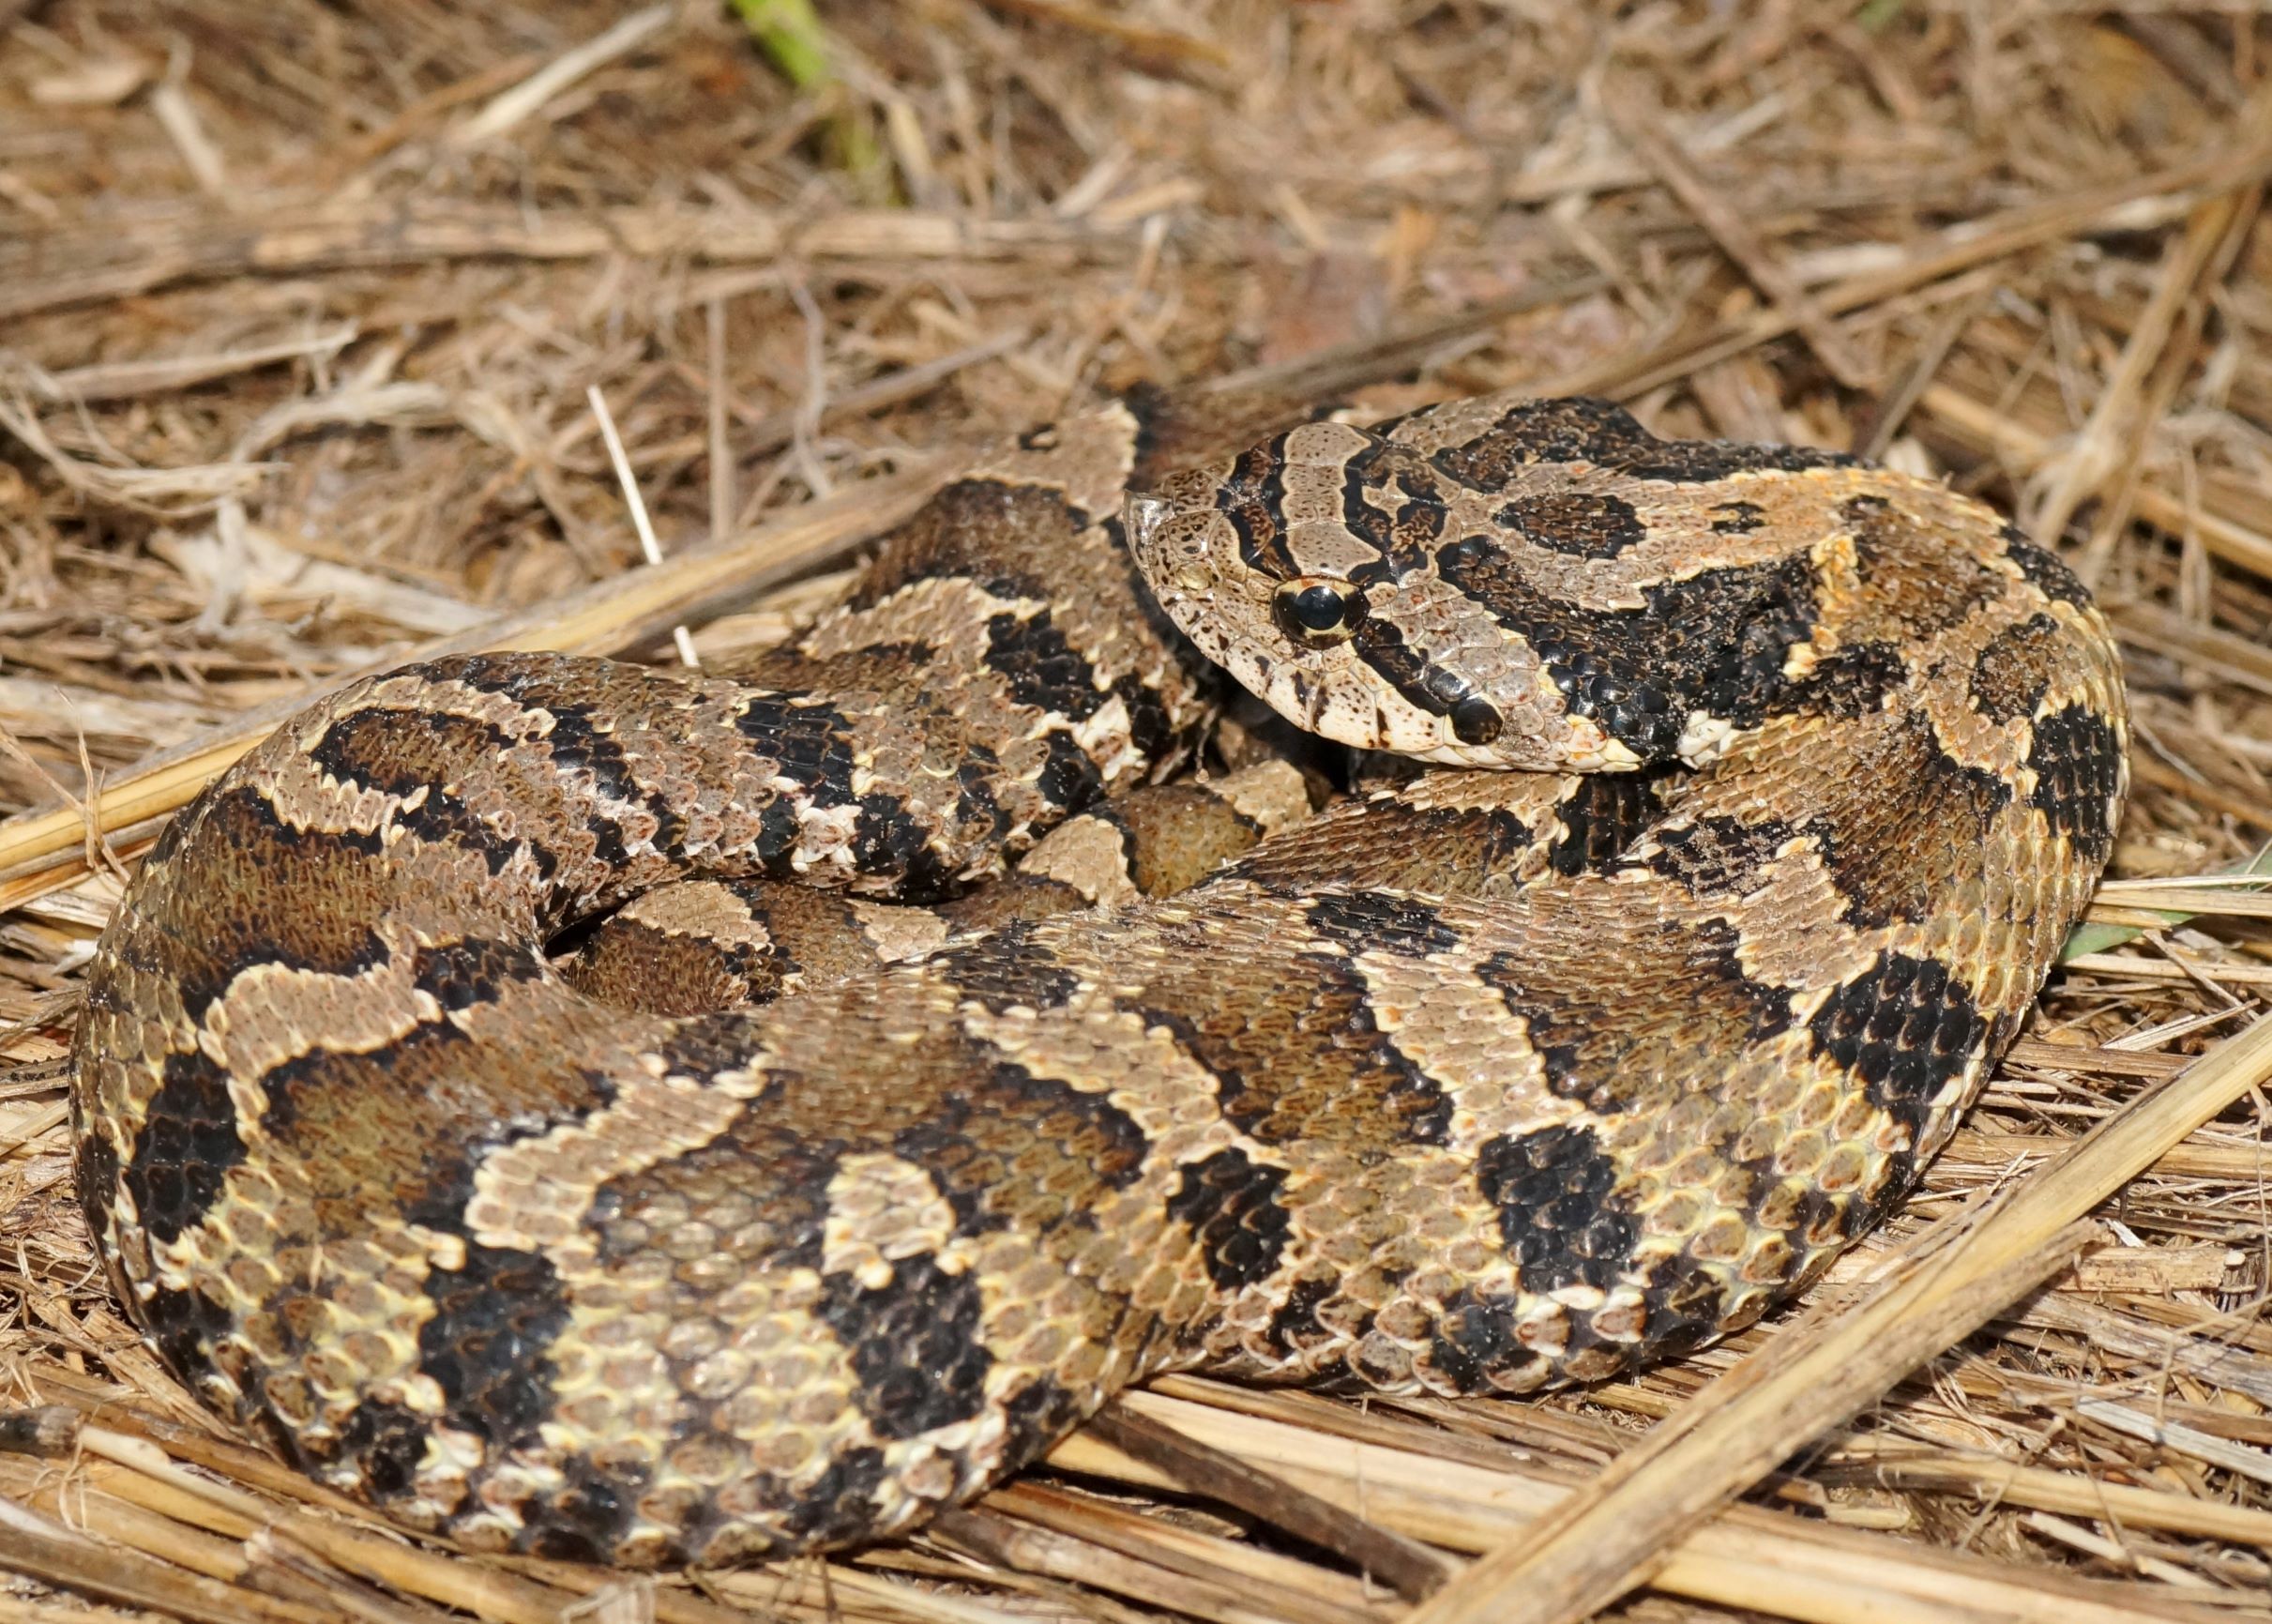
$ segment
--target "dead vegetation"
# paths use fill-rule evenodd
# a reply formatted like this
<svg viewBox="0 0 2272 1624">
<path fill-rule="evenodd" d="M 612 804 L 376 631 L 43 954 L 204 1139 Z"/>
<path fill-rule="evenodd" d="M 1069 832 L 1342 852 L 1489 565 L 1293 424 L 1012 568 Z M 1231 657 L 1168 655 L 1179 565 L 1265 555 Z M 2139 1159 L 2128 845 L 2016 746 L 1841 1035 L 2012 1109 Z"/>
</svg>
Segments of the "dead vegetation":
<svg viewBox="0 0 2272 1624">
<path fill-rule="evenodd" d="M 825 8 L 830 67 L 816 72 L 793 6 L 0 1 L 0 1199 L 11 1243 L 0 1267 L 0 1621 L 76 1619 L 102 1602 L 192 1619 L 728 1619 L 1343 1621 L 1571 1618 L 1645 1580 L 1609 1615 L 1635 1619 L 2272 1618 L 2272 1343 L 2265 1150 L 2272 812 L 2272 30 L 2251 6 L 1892 0 L 1558 4 L 1558 0 L 901 0 Z M 1418 375 L 1371 390 L 1378 404 L 1507 387 L 1618 395 L 1661 430 L 1855 447 L 1990 494 L 2092 578 L 2127 642 L 2137 717 L 2136 789 L 2110 885 L 2029 1031 L 1918 1199 L 1800 1312 L 1646 1378 L 1532 1403 L 1351 1402 L 1178 1377 L 1129 1398 L 1036 1472 L 907 1543 L 845 1559 L 654 1581 L 406 1542 L 216 1431 L 140 1346 L 111 1304 L 72 1204 L 59 1056 L 85 954 L 154 823 L 313 687 L 439 643 L 559 646 L 671 659 L 775 636 L 960 448 L 1138 378 L 1184 383 L 1387 333 Z M 613 425 L 665 562 L 646 567 L 602 421 Z"/>
</svg>

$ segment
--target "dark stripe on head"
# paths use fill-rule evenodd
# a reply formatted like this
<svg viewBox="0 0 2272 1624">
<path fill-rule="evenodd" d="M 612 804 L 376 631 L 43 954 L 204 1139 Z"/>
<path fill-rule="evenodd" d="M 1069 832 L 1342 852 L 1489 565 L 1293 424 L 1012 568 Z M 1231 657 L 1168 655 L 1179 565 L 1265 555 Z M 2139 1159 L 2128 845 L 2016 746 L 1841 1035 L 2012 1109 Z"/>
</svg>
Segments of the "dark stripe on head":
<svg viewBox="0 0 2272 1624">
<path fill-rule="evenodd" d="M 1230 474 L 1217 488 L 1216 505 L 1238 538 L 1241 559 L 1248 568 L 1275 580 L 1287 580 L 1298 572 L 1287 547 L 1283 525 L 1282 434 L 1239 454 L 1234 461 Z"/>
<path fill-rule="evenodd" d="M 1671 759 L 1692 709 L 1748 726 L 1779 710 L 1810 708 L 1805 689 L 1784 677 L 1783 666 L 1791 646 L 1810 638 L 1816 616 L 1815 578 L 1804 555 L 1756 566 L 1722 569 L 1645 588 L 1646 607 L 1628 611 L 1599 612 L 1541 592 L 1508 556 L 1485 538 L 1471 538 L 1437 555 L 1443 577 L 1531 645 L 1576 715 L 1592 719 L 1647 763 Z"/>
<path fill-rule="evenodd" d="M 1648 533 L 1632 504 L 1617 496 L 1576 492 L 1551 492 L 1509 500 L 1492 514 L 1495 522 L 1516 531 L 1537 547 L 1589 559 L 1610 559 L 1645 539 Z"/>
<path fill-rule="evenodd" d="M 1526 402 L 1510 408 L 1492 427 L 1464 445 L 1437 451 L 1433 460 L 1441 470 L 1487 493 L 1506 488 L 1523 466 L 1541 463 L 1587 463 L 1643 480 L 1688 484 L 1715 482 L 1736 473 L 1791 471 L 1853 464 L 1854 459 L 1841 454 L 1788 447 L 1660 440 L 1650 434 L 1625 409 L 1599 400 L 1576 398 Z"/>
<path fill-rule="evenodd" d="M 1359 624 L 1349 645 L 1369 667 L 1416 707 L 1429 715 L 1450 716 L 1463 704 L 1478 699 L 1472 683 L 1451 668 L 1432 663 L 1424 655 L 1404 642 L 1400 630 L 1380 617 L 1370 617 Z"/>
<path fill-rule="evenodd" d="M 1440 474 L 1428 461 L 1405 447 L 1376 439 L 1371 447 L 1350 459 L 1344 467 L 1341 491 L 1342 523 L 1351 535 L 1371 546 L 1381 556 L 1381 563 L 1353 569 L 1349 577 L 1362 584 L 1403 576 L 1425 564 L 1429 553 L 1440 540 L 1447 520 L 1447 495 Z"/>
</svg>

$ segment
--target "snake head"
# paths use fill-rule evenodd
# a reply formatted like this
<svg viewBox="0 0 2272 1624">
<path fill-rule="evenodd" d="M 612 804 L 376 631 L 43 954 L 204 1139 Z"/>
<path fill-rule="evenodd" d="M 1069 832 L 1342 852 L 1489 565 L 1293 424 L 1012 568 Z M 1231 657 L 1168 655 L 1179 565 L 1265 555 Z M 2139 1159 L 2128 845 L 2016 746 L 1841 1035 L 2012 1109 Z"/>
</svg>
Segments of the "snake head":
<svg viewBox="0 0 2272 1624">
<path fill-rule="evenodd" d="M 1628 767 L 1641 759 L 1589 721 L 1570 715 L 1535 651 L 1454 580 L 1439 561 L 1492 524 L 1480 497 L 1446 480 L 1416 448 L 1340 422 L 1307 422 L 1232 460 L 1178 472 L 1127 503 L 1122 520 L 1131 553 L 1162 609 L 1203 652 L 1293 723 L 1338 742 L 1450 765 L 1493 768 Z"/>
</svg>

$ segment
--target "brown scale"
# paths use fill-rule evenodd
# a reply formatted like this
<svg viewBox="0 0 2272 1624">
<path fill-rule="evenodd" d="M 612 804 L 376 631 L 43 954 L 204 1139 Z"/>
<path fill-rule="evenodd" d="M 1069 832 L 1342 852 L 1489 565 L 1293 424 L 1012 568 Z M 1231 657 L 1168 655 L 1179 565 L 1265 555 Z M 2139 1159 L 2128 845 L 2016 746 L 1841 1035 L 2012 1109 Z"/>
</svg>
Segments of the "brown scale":
<svg viewBox="0 0 2272 1624">
<path fill-rule="evenodd" d="M 769 880 L 704 881 L 657 888 L 593 924 L 554 963 L 570 985 L 589 996 L 628 1009 L 666 1015 L 692 1015 L 765 1002 L 791 991 L 825 985 L 930 950 L 959 935 L 1133 898 L 1170 896 L 1257 844 L 1265 835 L 1299 823 L 1313 808 L 1314 786 L 1288 763 L 1264 759 L 1215 782 L 1189 782 L 1140 787 L 1054 828 L 1001 880 L 933 907 L 864 903 L 803 886 Z"/>
<path fill-rule="evenodd" d="M 1748 1323 L 1806 1281 L 1910 1183 L 2009 1040 L 2107 857 L 2124 784 L 2122 691 L 2105 625 L 2058 564 L 1947 490 L 1811 451 L 1657 442 L 1613 406 L 1487 399 L 1411 415 L 1378 434 L 1313 420 L 1134 505 L 1114 527 L 1125 486 L 1201 446 L 1196 421 L 1107 411 L 1001 447 L 899 536 L 843 610 L 737 681 L 536 656 L 465 659 L 367 682 L 285 725 L 167 831 L 99 946 L 73 1066 L 83 1199 L 129 1312 L 204 1398 L 332 1484 L 466 1543 L 648 1565 L 778 1554 L 890 1534 L 1028 1461 L 1128 1381 L 1176 1365 L 1457 1394 L 1598 1377 Z M 1129 796 L 1182 756 L 1212 706 L 1207 682 L 1132 585 L 1130 551 L 1177 626 L 1296 722 L 1473 770 L 1417 774 L 1283 830 L 1307 797 L 1285 767 Z M 1334 516 L 1358 462 L 1396 472 L 1355 533 Z M 1007 890 L 957 895 L 1031 847 Z M 1677 648 L 1677 681 L 1651 674 L 1649 648 Z M 1228 405 L 1257 436 L 1291 418 Z"/>
</svg>

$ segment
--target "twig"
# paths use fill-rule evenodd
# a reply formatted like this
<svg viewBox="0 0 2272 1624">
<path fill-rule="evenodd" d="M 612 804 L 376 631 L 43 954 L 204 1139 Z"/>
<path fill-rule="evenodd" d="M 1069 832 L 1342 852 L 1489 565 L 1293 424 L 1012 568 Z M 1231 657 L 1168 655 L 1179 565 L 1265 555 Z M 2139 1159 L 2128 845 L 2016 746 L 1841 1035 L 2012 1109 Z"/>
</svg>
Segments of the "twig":
<svg viewBox="0 0 2272 1624">
<path fill-rule="evenodd" d="M 1446 1566 L 1424 1547 L 1370 1523 L 1225 1452 L 1122 1404 L 1101 1410 L 1088 1424 L 1089 1432 L 1132 1458 L 1160 1468 L 1187 1490 L 1217 1498 L 1339 1554 L 1361 1571 L 1378 1576 L 1407 1600 L 1417 1601 L 1435 1591 L 1448 1575 Z"/>
<path fill-rule="evenodd" d="M 635 529 L 645 563 L 652 569 L 661 567 L 663 557 L 647 509 L 613 419 L 598 384 L 587 387 L 587 400 L 596 418 Z M 699 663 L 687 626 L 682 622 L 673 627 L 674 642 L 683 666 L 698 669 Z"/>
<path fill-rule="evenodd" d="M 1834 378 L 1848 388 L 1865 388 L 1872 382 L 1869 372 L 1824 310 L 1806 293 L 1733 205 L 1689 163 L 1639 95 L 1613 95 L 1604 99 L 1620 134 L 1790 325 L 1801 333 Z"/>
<path fill-rule="evenodd" d="M 670 22 L 676 8 L 666 0 L 628 16 L 590 40 L 565 53 L 498 97 L 444 138 L 446 145 L 466 147 L 498 137 L 536 114 L 572 84 L 614 59 L 629 53 Z"/>
<path fill-rule="evenodd" d="M 927 464 L 884 479 L 866 481 L 839 499 L 807 506 L 790 517 L 728 540 L 688 551 L 630 577 L 597 583 L 575 593 L 376 662 L 370 670 L 475 649 L 553 649 L 592 653 L 625 647 L 834 558 L 914 511 L 941 475 Z M 285 700 L 259 707 L 185 744 L 149 758 L 104 788 L 95 808 L 102 832 L 113 835 L 175 811 L 281 721 L 322 695 L 369 674 L 359 670 Z M 62 809 L 25 814 L 0 824 L 0 911 L 69 884 L 86 871 L 67 856 L 83 832 L 76 812 Z"/>
</svg>

